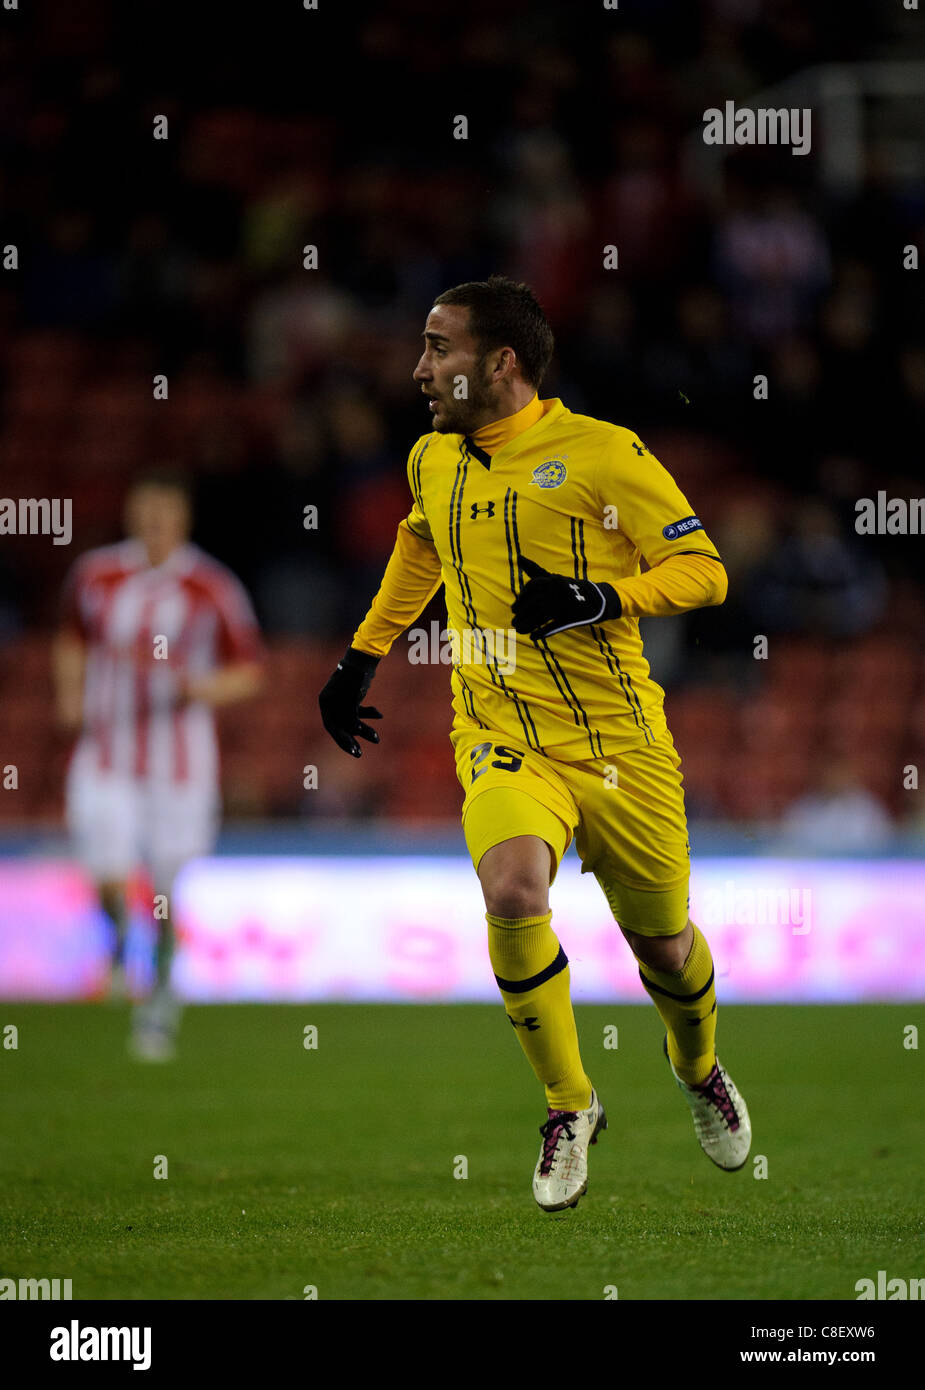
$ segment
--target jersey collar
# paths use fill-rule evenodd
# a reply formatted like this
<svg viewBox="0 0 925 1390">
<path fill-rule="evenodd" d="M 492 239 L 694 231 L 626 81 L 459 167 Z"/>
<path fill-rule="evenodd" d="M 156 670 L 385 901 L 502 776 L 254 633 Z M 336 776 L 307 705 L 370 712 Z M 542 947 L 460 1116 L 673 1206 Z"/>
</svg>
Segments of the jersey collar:
<svg viewBox="0 0 925 1390">
<path fill-rule="evenodd" d="M 516 452 L 521 444 L 531 442 L 535 437 L 535 431 L 544 427 L 563 412 L 564 407 L 559 397 L 541 400 L 535 395 L 527 405 L 513 415 L 485 426 L 471 434 L 463 437 L 464 444 L 473 457 L 489 469 L 493 461 L 508 450 Z M 531 438 L 529 442 L 525 437 L 529 431 Z"/>
</svg>

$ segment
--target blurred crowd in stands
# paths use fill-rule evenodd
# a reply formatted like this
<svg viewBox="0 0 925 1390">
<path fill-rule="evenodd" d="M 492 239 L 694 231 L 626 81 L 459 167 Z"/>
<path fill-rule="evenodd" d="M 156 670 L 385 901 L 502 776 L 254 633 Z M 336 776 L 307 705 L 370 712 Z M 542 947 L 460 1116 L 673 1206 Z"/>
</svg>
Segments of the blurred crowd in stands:
<svg viewBox="0 0 925 1390">
<path fill-rule="evenodd" d="M 854 503 L 862 497 L 917 495 L 925 414 L 925 310 L 919 272 L 903 269 L 903 246 L 925 246 L 925 180 L 904 173 L 885 120 L 863 130 L 862 180 L 849 197 L 824 188 L 817 159 L 774 149 L 725 151 L 719 190 L 697 186 L 681 156 L 708 106 L 747 101 L 793 73 L 820 63 L 907 57 L 903 15 L 765 0 L 655 0 L 586 18 L 566 4 L 469 4 L 438 18 L 419 0 L 351 8 L 313 30 L 230 16 L 206 37 L 174 30 L 156 5 L 140 0 L 130 20 L 102 0 L 71 7 L 43 3 L 0 37 L 0 243 L 19 247 L 19 269 L 0 275 L 0 445 L 4 496 L 73 496 L 74 544 L 56 548 L 45 538 L 7 537 L 0 544 L 0 652 L 5 689 L 18 678 L 17 644 L 39 644 L 54 624 L 62 574 L 81 550 L 119 538 L 124 489 L 141 466 L 179 462 L 196 478 L 198 541 L 242 576 L 287 676 L 291 709 L 274 736 L 316 743 L 314 679 L 363 617 L 409 503 L 404 460 L 428 421 L 412 377 L 427 309 L 442 288 L 497 271 L 528 281 L 548 313 L 558 346 L 542 395 L 637 430 L 686 491 L 727 563 L 731 592 L 723 608 L 645 626 L 654 673 L 666 687 L 694 810 L 749 819 L 778 815 L 822 777 L 823 733 L 856 782 L 896 817 L 914 814 L 897 767 L 925 759 L 920 537 L 857 535 Z M 339 766 L 328 814 L 454 814 L 445 670 L 425 680 L 446 766 L 435 802 L 401 803 L 401 789 L 343 791 L 358 770 Z M 241 808 L 262 814 L 325 813 L 324 799 L 249 785 L 241 773 Z M 169 400 L 152 399 L 155 374 L 168 375 Z M 769 636 L 769 660 L 754 659 L 754 635 Z M 153 139 L 154 116 L 168 117 L 169 139 Z M 457 115 L 468 116 L 468 140 L 452 138 Z M 305 246 L 318 247 L 318 269 L 302 268 Z M 618 247 L 618 269 L 603 269 L 606 245 Z M 304 529 L 305 506 L 318 506 L 318 529 Z"/>
</svg>

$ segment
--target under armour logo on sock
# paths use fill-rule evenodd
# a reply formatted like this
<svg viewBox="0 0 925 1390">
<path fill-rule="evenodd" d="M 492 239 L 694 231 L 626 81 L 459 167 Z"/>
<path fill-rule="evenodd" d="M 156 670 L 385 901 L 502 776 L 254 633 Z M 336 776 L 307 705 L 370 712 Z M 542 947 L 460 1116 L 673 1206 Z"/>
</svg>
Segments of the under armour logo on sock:
<svg viewBox="0 0 925 1390">
<path fill-rule="evenodd" d="M 511 1023 L 515 1028 L 519 1026 L 525 1028 L 529 1031 L 535 1031 L 539 1030 L 540 1026 L 537 1020 L 536 1016 L 529 1017 L 522 1021 L 516 1020 L 511 1015 L 506 1015 Z"/>
<path fill-rule="evenodd" d="M 714 1002 L 713 1006 L 706 1016 L 702 1018 L 693 1018 L 689 1017 L 685 1020 L 689 1026 L 697 1026 L 701 1023 L 706 1022 L 716 1010 L 716 1002 Z"/>
</svg>

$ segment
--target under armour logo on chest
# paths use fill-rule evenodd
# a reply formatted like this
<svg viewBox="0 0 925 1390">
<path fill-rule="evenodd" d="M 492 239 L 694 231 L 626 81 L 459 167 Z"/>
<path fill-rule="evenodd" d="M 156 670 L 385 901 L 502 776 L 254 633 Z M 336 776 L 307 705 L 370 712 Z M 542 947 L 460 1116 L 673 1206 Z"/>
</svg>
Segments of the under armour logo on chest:
<svg viewBox="0 0 925 1390">
<path fill-rule="evenodd" d="M 489 501 L 486 505 L 481 507 L 476 503 L 471 504 L 471 520 L 477 520 L 479 515 L 483 513 L 490 519 L 494 516 L 495 510 L 495 501 Z"/>
</svg>

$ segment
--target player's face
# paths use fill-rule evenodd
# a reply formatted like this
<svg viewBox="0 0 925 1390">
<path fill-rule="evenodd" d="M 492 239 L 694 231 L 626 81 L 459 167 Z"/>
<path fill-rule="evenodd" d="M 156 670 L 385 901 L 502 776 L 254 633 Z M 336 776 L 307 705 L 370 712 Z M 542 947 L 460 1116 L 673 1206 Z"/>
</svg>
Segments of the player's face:
<svg viewBox="0 0 925 1390">
<path fill-rule="evenodd" d="M 129 496 L 126 509 L 126 529 L 132 537 L 139 540 L 146 546 L 152 564 L 159 564 L 188 537 L 190 520 L 188 503 L 183 493 L 167 487 L 143 486 L 134 490 Z"/>
<path fill-rule="evenodd" d="M 499 407 L 499 391 L 493 383 L 490 362 L 479 356 L 479 345 L 468 329 L 469 310 L 464 306 L 440 305 L 433 308 L 427 318 L 424 334 L 425 348 L 412 377 L 430 399 L 429 406 L 434 430 L 443 433 L 469 434 L 504 413 Z"/>
</svg>

